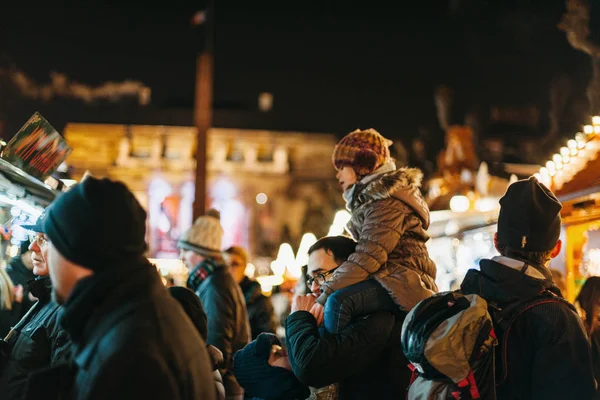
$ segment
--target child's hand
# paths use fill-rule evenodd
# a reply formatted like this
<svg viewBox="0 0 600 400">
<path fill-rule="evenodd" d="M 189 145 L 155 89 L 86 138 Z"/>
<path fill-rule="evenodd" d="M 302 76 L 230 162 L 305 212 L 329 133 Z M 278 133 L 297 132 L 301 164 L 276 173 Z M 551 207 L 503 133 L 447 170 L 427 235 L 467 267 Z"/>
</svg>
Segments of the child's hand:
<svg viewBox="0 0 600 400">
<path fill-rule="evenodd" d="M 310 313 L 314 316 L 317 321 L 317 325 L 320 326 L 323 324 L 324 318 L 324 307 L 320 304 L 316 302 L 315 302 L 310 310 Z"/>
<path fill-rule="evenodd" d="M 310 312 L 312 307 L 315 303 L 316 299 L 312 294 L 308 294 L 310 295 L 295 296 L 292 302 L 291 312 L 300 311 L 306 311 Z"/>
</svg>

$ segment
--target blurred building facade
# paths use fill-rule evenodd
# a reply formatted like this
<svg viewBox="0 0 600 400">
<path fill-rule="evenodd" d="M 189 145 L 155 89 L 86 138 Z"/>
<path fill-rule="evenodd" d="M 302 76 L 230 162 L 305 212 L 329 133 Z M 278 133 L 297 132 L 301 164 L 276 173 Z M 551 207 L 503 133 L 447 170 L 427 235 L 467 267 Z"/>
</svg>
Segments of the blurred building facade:
<svg viewBox="0 0 600 400">
<path fill-rule="evenodd" d="M 225 230 L 223 248 L 236 244 L 247 247 L 255 257 L 275 257 L 281 242 L 287 242 L 297 249 L 303 233 L 312 232 L 318 237 L 326 234 L 337 210 L 344 207 L 331 162 L 331 156 L 336 140 L 335 135 L 307 133 L 219 128 L 214 128 L 209 132 L 207 154 L 207 195 L 206 204 L 221 211 L 221 222 Z M 121 180 L 131 189 L 148 212 L 148 240 L 151 257 L 162 258 L 177 257 L 176 239 L 192 224 L 192 206 L 194 199 L 195 147 L 196 128 L 183 126 L 132 125 L 68 123 L 63 134 L 74 150 L 67 161 L 74 179 L 80 179 L 87 172 L 95 176 Z M 115 229 L 119 228 L 119 221 L 115 221 Z"/>
</svg>

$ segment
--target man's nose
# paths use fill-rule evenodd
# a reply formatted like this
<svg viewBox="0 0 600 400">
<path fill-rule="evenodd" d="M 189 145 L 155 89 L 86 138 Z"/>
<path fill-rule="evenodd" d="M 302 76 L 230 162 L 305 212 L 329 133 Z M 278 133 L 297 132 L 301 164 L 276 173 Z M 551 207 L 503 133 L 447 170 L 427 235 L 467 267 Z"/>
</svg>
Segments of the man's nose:
<svg viewBox="0 0 600 400">
<path fill-rule="evenodd" d="M 320 293 L 320 285 L 313 281 L 311 285 L 311 292 L 314 293 Z"/>
</svg>

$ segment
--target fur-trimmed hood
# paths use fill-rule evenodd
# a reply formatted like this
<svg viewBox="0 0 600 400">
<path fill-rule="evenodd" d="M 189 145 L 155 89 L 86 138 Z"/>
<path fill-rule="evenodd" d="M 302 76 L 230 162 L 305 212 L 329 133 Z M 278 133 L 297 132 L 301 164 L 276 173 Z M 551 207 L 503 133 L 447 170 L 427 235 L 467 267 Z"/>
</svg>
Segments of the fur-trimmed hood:
<svg viewBox="0 0 600 400">
<path fill-rule="evenodd" d="M 364 183 L 360 182 L 355 185 L 354 192 L 352 199 L 347 205 L 351 212 L 370 202 L 393 197 L 403 202 L 413 209 L 416 214 L 423 220 L 423 229 L 428 229 L 430 221 L 430 216 L 429 209 L 420 191 L 423 174 L 418 168 L 412 168 L 404 167 L 393 171 L 381 174 L 370 180 Z"/>
</svg>

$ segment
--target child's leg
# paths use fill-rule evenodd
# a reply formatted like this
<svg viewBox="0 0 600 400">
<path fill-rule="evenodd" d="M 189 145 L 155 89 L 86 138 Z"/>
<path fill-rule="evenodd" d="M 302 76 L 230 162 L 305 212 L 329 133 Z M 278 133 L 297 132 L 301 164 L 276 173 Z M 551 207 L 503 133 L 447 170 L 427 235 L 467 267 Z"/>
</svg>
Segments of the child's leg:
<svg viewBox="0 0 600 400">
<path fill-rule="evenodd" d="M 339 333 L 356 317 L 380 310 L 387 310 L 398 313 L 399 309 L 393 302 L 387 291 L 377 282 L 373 278 L 368 280 L 358 283 L 337 291 L 330 295 L 327 300 L 324 311 L 324 325 L 327 331 L 331 333 Z"/>
</svg>

